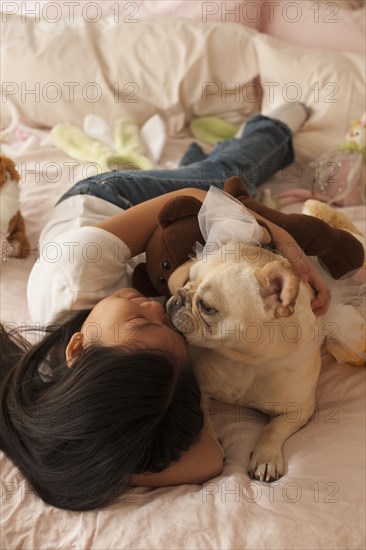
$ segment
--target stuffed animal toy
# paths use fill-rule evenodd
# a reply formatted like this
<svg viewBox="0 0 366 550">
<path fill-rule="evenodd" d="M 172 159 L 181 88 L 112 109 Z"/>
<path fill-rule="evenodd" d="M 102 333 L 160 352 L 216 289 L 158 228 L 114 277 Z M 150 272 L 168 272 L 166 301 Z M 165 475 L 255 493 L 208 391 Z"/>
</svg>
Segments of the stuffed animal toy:
<svg viewBox="0 0 366 550">
<path fill-rule="evenodd" d="M 347 206 L 365 204 L 366 199 L 366 114 L 365 112 L 360 120 L 353 121 L 351 128 L 345 136 L 345 142 L 329 153 L 325 153 L 318 158 L 315 162 L 310 163 L 305 174 L 304 181 L 305 185 L 310 189 L 313 196 L 329 203 L 342 206 Z"/>
<path fill-rule="evenodd" d="M 136 266 L 133 273 L 133 286 L 147 296 L 170 296 L 168 281 L 172 273 L 180 266 L 189 260 L 196 242 L 204 243 L 198 222 L 197 215 L 203 203 L 194 197 L 181 197 L 169 200 L 160 211 L 157 218 L 158 226 L 146 246 L 146 263 L 141 263 Z"/>
<path fill-rule="evenodd" d="M 4 155 L 0 155 L 0 220 L 1 242 L 1 261 L 4 262 L 10 256 L 14 256 L 18 258 L 25 258 L 29 253 L 30 249 L 30 245 L 25 232 L 25 223 L 22 215 L 20 211 L 19 200 L 19 189 L 18 185 L 20 178 L 13 161 Z"/>
<path fill-rule="evenodd" d="M 205 117 L 200 117 L 193 120 L 190 124 L 190 130 L 193 136 L 200 141 L 209 145 L 215 145 L 220 142 L 231 138 L 235 136 L 238 130 L 236 126 L 218 117 L 210 116 Z"/>
<path fill-rule="evenodd" d="M 73 158 L 83 161 L 90 161 L 98 164 L 102 172 L 113 170 L 131 170 L 140 169 L 144 170 L 153 168 L 160 158 L 166 139 L 166 131 L 164 123 L 159 115 L 155 115 L 148 120 L 140 130 L 133 120 L 125 118 L 121 118 L 115 121 L 112 128 L 102 117 L 96 115 L 89 115 L 84 118 L 83 129 L 70 124 L 59 124 L 52 129 L 51 134 L 54 143 Z"/>
<path fill-rule="evenodd" d="M 266 196 L 262 197 L 262 202 L 277 209 L 296 202 L 302 202 L 310 198 L 338 206 L 352 206 L 366 204 L 366 112 L 360 119 L 353 121 L 351 128 L 346 134 L 344 142 L 331 151 L 324 153 L 318 158 L 310 162 L 305 168 L 301 176 L 300 184 L 295 188 L 284 191 L 273 196 L 269 190 L 265 190 Z"/>
<path fill-rule="evenodd" d="M 174 272 L 189 260 L 196 242 L 204 244 L 203 238 L 198 224 L 197 215 L 202 205 L 199 200 L 189 197 L 179 197 L 170 200 L 160 211 L 157 218 L 158 226 L 148 243 L 146 249 L 146 264 L 137 264 L 133 274 L 133 285 L 145 295 L 154 296 L 170 296 L 169 279 Z M 318 256 L 320 260 L 330 272 L 334 278 L 338 278 L 347 273 L 362 266 L 364 261 L 364 249 L 362 243 L 347 231 L 331 227 L 325 222 L 312 216 L 300 214 L 286 214 L 270 209 L 250 197 L 241 179 L 237 177 L 231 177 L 225 184 L 224 190 L 237 199 L 246 207 L 289 232 L 308 255 Z M 269 239 L 263 244 L 268 244 Z"/>
</svg>

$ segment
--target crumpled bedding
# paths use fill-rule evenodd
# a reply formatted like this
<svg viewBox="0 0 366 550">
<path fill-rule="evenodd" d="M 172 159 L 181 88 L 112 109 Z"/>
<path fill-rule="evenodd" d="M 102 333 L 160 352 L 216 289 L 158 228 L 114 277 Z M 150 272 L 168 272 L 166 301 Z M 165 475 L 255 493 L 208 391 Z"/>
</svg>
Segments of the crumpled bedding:
<svg viewBox="0 0 366 550">
<path fill-rule="evenodd" d="M 19 472 L 5 456 L 1 453 L 1 530 L 0 549 L 121 549 L 282 549 L 364 549 L 365 535 L 364 510 L 366 481 L 365 454 L 366 413 L 365 400 L 365 368 L 336 363 L 324 350 L 322 368 L 318 386 L 316 412 L 307 426 L 292 436 L 284 445 L 284 454 L 287 467 L 286 474 L 277 482 L 268 484 L 250 480 L 246 471 L 250 453 L 267 420 L 261 413 L 212 401 L 209 410 L 227 456 L 223 473 L 205 484 L 153 489 L 135 488 L 106 509 L 82 513 L 59 510 L 45 504 L 34 495 Z M 21 204 L 33 250 L 26 261 L 11 259 L 2 266 L 1 295 L 1 320 L 19 328 L 30 322 L 26 301 L 26 283 L 29 272 L 36 258 L 36 243 L 40 230 L 57 198 L 72 184 L 67 163 L 71 160 L 48 143 L 25 152 L 13 152 L 22 174 Z M 172 167 L 191 140 L 169 139 L 162 161 L 163 166 Z M 364 208 L 356 206 L 342 209 L 365 232 Z M 86 177 L 86 165 L 77 164 L 72 181 Z M 294 211 L 302 205 L 293 205 Z"/>
</svg>

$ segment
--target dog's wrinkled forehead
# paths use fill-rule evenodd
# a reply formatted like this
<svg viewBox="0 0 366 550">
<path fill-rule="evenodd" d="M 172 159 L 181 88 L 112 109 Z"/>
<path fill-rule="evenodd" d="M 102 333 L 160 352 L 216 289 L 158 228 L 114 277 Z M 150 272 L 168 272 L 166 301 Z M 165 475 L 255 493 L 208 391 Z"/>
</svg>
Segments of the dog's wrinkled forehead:
<svg viewBox="0 0 366 550">
<path fill-rule="evenodd" d="M 203 280 L 211 276 L 215 272 L 217 276 L 226 274 L 227 277 L 231 271 L 238 273 L 238 265 L 241 271 L 253 271 L 257 268 L 265 265 L 275 259 L 275 254 L 270 250 L 256 246 L 235 242 L 229 242 L 221 244 L 221 247 L 203 254 L 200 260 L 196 261 L 192 266 L 189 273 L 189 277 L 190 283 L 197 287 Z"/>
<path fill-rule="evenodd" d="M 271 257 L 267 253 L 263 255 L 260 248 L 253 246 L 250 250 L 240 245 L 236 251 L 233 247 L 225 248 L 194 263 L 190 270 L 189 279 L 184 289 L 194 296 L 193 305 L 201 300 L 222 312 L 228 309 L 233 312 L 237 306 L 242 308 L 242 301 L 249 302 L 258 301 L 258 282 L 253 274 L 258 267 L 266 264 Z"/>
<path fill-rule="evenodd" d="M 197 277 L 192 279 L 188 284 L 188 291 L 194 294 L 193 305 L 193 310 L 198 302 L 204 301 L 206 305 L 213 307 L 222 314 L 227 314 L 234 313 L 237 306 L 241 308 L 244 296 L 247 296 L 245 301 L 248 302 L 248 294 L 251 296 L 250 300 L 254 299 L 258 299 L 258 293 L 255 289 L 259 286 L 252 274 L 252 270 L 247 269 L 243 264 L 226 264 L 224 265 L 216 265 L 215 269 L 206 268 L 197 266 Z"/>
</svg>

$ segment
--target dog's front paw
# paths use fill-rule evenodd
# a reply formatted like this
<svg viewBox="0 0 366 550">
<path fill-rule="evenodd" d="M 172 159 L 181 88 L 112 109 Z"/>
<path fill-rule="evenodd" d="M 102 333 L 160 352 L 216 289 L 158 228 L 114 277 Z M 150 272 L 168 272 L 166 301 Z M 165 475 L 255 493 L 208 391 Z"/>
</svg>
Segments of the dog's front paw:
<svg viewBox="0 0 366 550">
<path fill-rule="evenodd" d="M 284 474 L 284 467 L 282 453 L 281 449 L 277 450 L 270 449 L 256 448 L 251 455 L 248 471 L 251 478 L 261 481 L 272 482 L 279 479 Z"/>
</svg>

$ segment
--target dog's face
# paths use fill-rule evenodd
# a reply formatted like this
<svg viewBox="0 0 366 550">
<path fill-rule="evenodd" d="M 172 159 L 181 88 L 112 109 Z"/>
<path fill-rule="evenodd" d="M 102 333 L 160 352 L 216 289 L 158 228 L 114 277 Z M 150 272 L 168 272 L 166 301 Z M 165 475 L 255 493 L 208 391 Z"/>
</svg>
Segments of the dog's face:
<svg viewBox="0 0 366 550">
<path fill-rule="evenodd" d="M 167 310 L 175 327 L 184 334 L 188 343 L 195 346 L 216 349 L 224 346 L 233 349 L 241 349 L 243 331 L 255 330 L 253 323 L 259 326 L 269 320 L 292 315 L 299 290 L 300 281 L 298 276 L 287 261 L 268 250 L 238 243 L 227 243 L 217 252 L 194 263 L 190 269 L 188 282 L 180 289 L 175 291 L 167 304 Z"/>
</svg>

